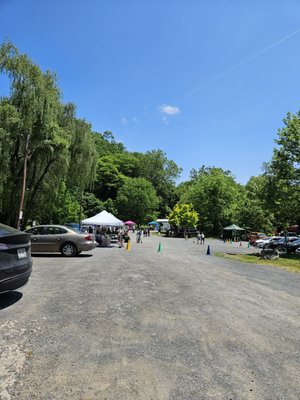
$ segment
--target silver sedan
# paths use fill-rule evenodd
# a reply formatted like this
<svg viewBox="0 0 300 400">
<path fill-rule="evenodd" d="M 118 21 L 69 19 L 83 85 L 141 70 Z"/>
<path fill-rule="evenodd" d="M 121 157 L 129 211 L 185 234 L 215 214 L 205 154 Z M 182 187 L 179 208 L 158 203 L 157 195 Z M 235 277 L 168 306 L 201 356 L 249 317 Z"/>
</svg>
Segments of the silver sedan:
<svg viewBox="0 0 300 400">
<path fill-rule="evenodd" d="M 28 229 L 24 232 L 31 234 L 31 249 L 32 253 L 39 252 L 45 253 L 54 252 L 59 252 L 63 255 L 69 257 L 74 256 L 84 251 L 89 251 L 94 249 L 97 244 L 94 235 L 88 233 L 84 234 L 62 225 L 39 225 Z"/>
</svg>

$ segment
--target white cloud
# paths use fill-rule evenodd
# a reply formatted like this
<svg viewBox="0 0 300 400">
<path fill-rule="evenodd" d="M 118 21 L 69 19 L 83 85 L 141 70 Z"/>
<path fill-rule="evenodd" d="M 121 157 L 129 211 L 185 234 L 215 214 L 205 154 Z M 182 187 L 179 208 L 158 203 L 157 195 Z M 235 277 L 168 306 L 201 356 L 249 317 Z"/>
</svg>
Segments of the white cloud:
<svg viewBox="0 0 300 400">
<path fill-rule="evenodd" d="M 140 122 L 138 118 L 134 116 L 133 118 L 132 116 L 132 121 L 135 123 L 139 123 Z"/>
<path fill-rule="evenodd" d="M 123 117 L 122 117 L 121 121 L 122 125 L 126 125 L 128 122 L 127 118 Z"/>
<path fill-rule="evenodd" d="M 167 105 L 163 105 L 159 107 L 159 110 L 163 113 L 170 115 L 180 114 L 180 110 L 179 107 L 175 106 Z"/>
</svg>

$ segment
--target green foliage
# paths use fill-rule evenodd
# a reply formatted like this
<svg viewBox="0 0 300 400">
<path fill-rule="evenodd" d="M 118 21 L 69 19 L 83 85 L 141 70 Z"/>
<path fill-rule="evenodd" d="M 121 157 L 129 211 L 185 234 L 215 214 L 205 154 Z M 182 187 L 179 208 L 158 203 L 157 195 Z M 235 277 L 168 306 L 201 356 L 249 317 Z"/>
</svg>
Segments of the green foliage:
<svg viewBox="0 0 300 400">
<path fill-rule="evenodd" d="M 96 196 L 104 201 L 110 198 L 115 199 L 117 195 L 118 191 L 123 185 L 125 180 L 125 176 L 119 172 L 118 168 L 114 161 L 114 157 L 110 156 L 104 156 L 99 159 L 97 165 L 97 171 L 96 178 L 94 186 L 94 192 Z"/>
<path fill-rule="evenodd" d="M 95 147 L 99 158 L 100 157 L 110 154 L 116 154 L 121 153 L 126 150 L 125 149 L 124 145 L 121 143 L 116 142 L 112 133 L 108 131 L 107 131 L 102 134 L 97 132 L 93 133 L 95 143 Z"/>
<path fill-rule="evenodd" d="M 157 215 L 155 213 L 158 206 L 158 199 L 155 190 L 150 182 L 143 178 L 127 178 L 124 184 L 118 193 L 115 203 L 118 213 L 119 218 L 123 220 L 132 220 L 139 224 L 147 223 Z"/>
<path fill-rule="evenodd" d="M 168 216 L 169 222 L 172 226 L 185 228 L 196 227 L 199 221 L 199 217 L 198 213 L 194 210 L 191 204 L 176 204 L 173 209 Z"/>
<path fill-rule="evenodd" d="M 266 196 L 266 184 L 267 182 L 265 176 L 260 176 L 256 177 L 251 177 L 245 187 L 243 201 L 240 208 L 239 215 L 239 221 L 240 225 L 244 227 L 250 231 L 259 231 L 269 233 L 273 233 L 273 226 L 274 216 L 269 208 L 268 204 L 268 200 Z"/>
<path fill-rule="evenodd" d="M 75 119 L 73 106 L 64 107 L 60 101 L 60 91 L 57 86 L 55 76 L 48 71 L 44 73 L 25 55 L 20 55 L 17 49 L 10 43 L 6 41 L 0 48 L 0 72 L 6 73 L 10 80 L 11 97 L 0 100 L 1 170 L 0 185 L 0 217 L 2 221 L 12 225 L 16 225 L 18 216 L 23 180 L 23 171 L 26 171 L 24 184 L 26 184 L 24 211 L 24 225 L 28 219 L 36 219 L 40 214 L 40 210 L 56 206 L 55 202 L 60 196 L 61 185 L 63 181 L 77 204 L 84 188 L 92 182 L 95 170 L 96 160 L 96 154 L 90 126 L 83 121 Z M 52 204 L 45 207 L 50 198 Z"/>
<path fill-rule="evenodd" d="M 222 228 L 227 225 L 238 221 L 238 212 L 242 196 L 242 190 L 241 185 L 238 185 L 229 171 L 224 171 L 220 168 L 210 167 L 207 168 L 203 166 L 196 174 L 193 178 L 191 183 L 181 197 L 180 203 L 191 203 L 200 216 L 201 227 L 207 234 L 218 235 L 222 232 Z"/>
<path fill-rule="evenodd" d="M 295 224 L 300 224 L 300 111 L 296 115 L 289 113 L 284 121 L 285 126 L 278 131 L 278 138 L 276 142 L 278 146 L 274 149 L 272 159 L 270 163 L 265 165 L 266 193 L 270 210 L 274 213 L 275 225 L 285 227 Z"/>
<path fill-rule="evenodd" d="M 85 192 L 83 195 L 82 202 L 82 219 L 91 217 L 99 213 L 105 209 L 105 207 L 104 203 L 97 198 L 94 194 L 89 192 Z"/>
<path fill-rule="evenodd" d="M 64 224 L 68 222 L 79 222 L 80 218 L 79 219 L 80 211 L 80 205 L 76 198 L 75 198 L 73 194 L 65 190 L 61 190 L 59 194 L 55 203 L 57 207 L 53 207 L 52 217 L 50 219 L 52 223 L 60 224 Z M 42 222 L 47 223 L 49 220 L 49 215 L 44 212 L 42 218 Z"/>
<path fill-rule="evenodd" d="M 168 213 L 170 208 L 176 203 L 176 199 L 174 195 L 175 189 L 175 183 L 181 172 L 181 168 L 173 161 L 168 159 L 162 150 L 153 150 L 147 152 L 144 154 L 138 154 L 140 161 L 140 176 L 151 182 L 156 191 L 159 198 L 159 212 L 161 216 L 164 216 Z"/>
</svg>

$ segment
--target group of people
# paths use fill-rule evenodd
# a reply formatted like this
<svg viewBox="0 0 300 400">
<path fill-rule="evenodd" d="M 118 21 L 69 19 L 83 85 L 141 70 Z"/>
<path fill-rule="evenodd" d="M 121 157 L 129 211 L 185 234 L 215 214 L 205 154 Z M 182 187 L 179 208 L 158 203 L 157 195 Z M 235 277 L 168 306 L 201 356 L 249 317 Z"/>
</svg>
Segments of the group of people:
<svg viewBox="0 0 300 400">
<path fill-rule="evenodd" d="M 124 247 L 124 243 L 127 243 L 130 238 L 129 234 L 130 230 L 134 235 L 135 234 L 137 243 L 142 243 L 142 237 L 146 237 L 150 236 L 150 229 L 147 227 L 141 228 L 137 228 L 133 227 L 131 230 L 127 227 L 120 228 L 116 227 L 96 226 L 98 227 L 90 226 L 82 228 L 82 232 L 94 234 L 95 236 L 95 240 L 101 248 L 106 238 L 116 237 L 117 239 L 118 247 L 120 248 Z"/>
<path fill-rule="evenodd" d="M 205 235 L 202 231 L 202 233 L 199 231 L 197 231 L 197 235 L 196 236 L 197 240 L 197 244 L 205 244 Z"/>
<path fill-rule="evenodd" d="M 129 230 L 126 230 L 124 231 L 120 229 L 117 236 L 119 248 L 125 247 L 124 246 L 124 241 L 127 242 L 130 240 L 129 234 Z M 148 228 L 144 228 L 143 230 L 139 228 L 138 228 L 136 232 L 136 242 L 138 243 L 142 243 L 142 239 L 143 235 L 145 237 L 150 236 L 150 232 Z M 132 230 L 132 233 L 135 233 L 135 230 Z"/>
</svg>

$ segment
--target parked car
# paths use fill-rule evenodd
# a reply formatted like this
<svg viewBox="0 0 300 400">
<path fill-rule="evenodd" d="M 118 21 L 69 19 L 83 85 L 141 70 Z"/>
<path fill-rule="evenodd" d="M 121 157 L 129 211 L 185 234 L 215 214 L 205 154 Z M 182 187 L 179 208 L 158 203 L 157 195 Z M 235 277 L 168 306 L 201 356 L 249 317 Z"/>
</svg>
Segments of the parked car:
<svg viewBox="0 0 300 400">
<path fill-rule="evenodd" d="M 25 232 L 31 235 L 31 249 L 32 253 L 40 252 L 44 253 L 53 252 L 59 252 L 63 255 L 69 257 L 74 256 L 84 251 L 89 251 L 94 249 L 97 244 L 93 234 L 83 234 L 78 231 L 62 225 L 40 225 L 27 229 Z"/>
<path fill-rule="evenodd" d="M 255 245 L 255 242 L 260 239 L 267 239 L 267 235 L 265 233 L 259 232 L 250 232 L 248 236 L 250 244 L 253 245 Z"/>
<path fill-rule="evenodd" d="M 278 241 L 283 238 L 276 236 L 272 236 L 264 239 L 259 239 L 255 241 L 254 246 L 258 247 L 259 248 L 267 248 L 270 243 L 274 243 L 278 242 Z"/>
<path fill-rule="evenodd" d="M 30 247 L 30 235 L 6 225 L 0 223 L 0 293 L 14 290 L 19 288 L 27 283 L 32 271 L 32 261 Z"/>
<path fill-rule="evenodd" d="M 300 249 L 300 239 L 296 240 L 295 240 L 287 243 L 286 245 L 286 249 L 288 253 L 295 253 L 295 252 L 299 247 Z"/>
<path fill-rule="evenodd" d="M 287 247 L 295 241 L 298 241 L 300 238 L 296 236 L 297 237 L 287 237 L 285 238 L 283 237 L 275 239 L 272 239 L 269 243 L 264 246 L 264 248 L 277 249 L 281 252 L 283 252 L 288 251 Z"/>
<path fill-rule="evenodd" d="M 254 242 L 254 246 L 261 248 L 262 248 L 267 244 L 269 243 L 272 238 L 273 237 L 267 237 L 263 239 L 258 239 Z"/>
</svg>

